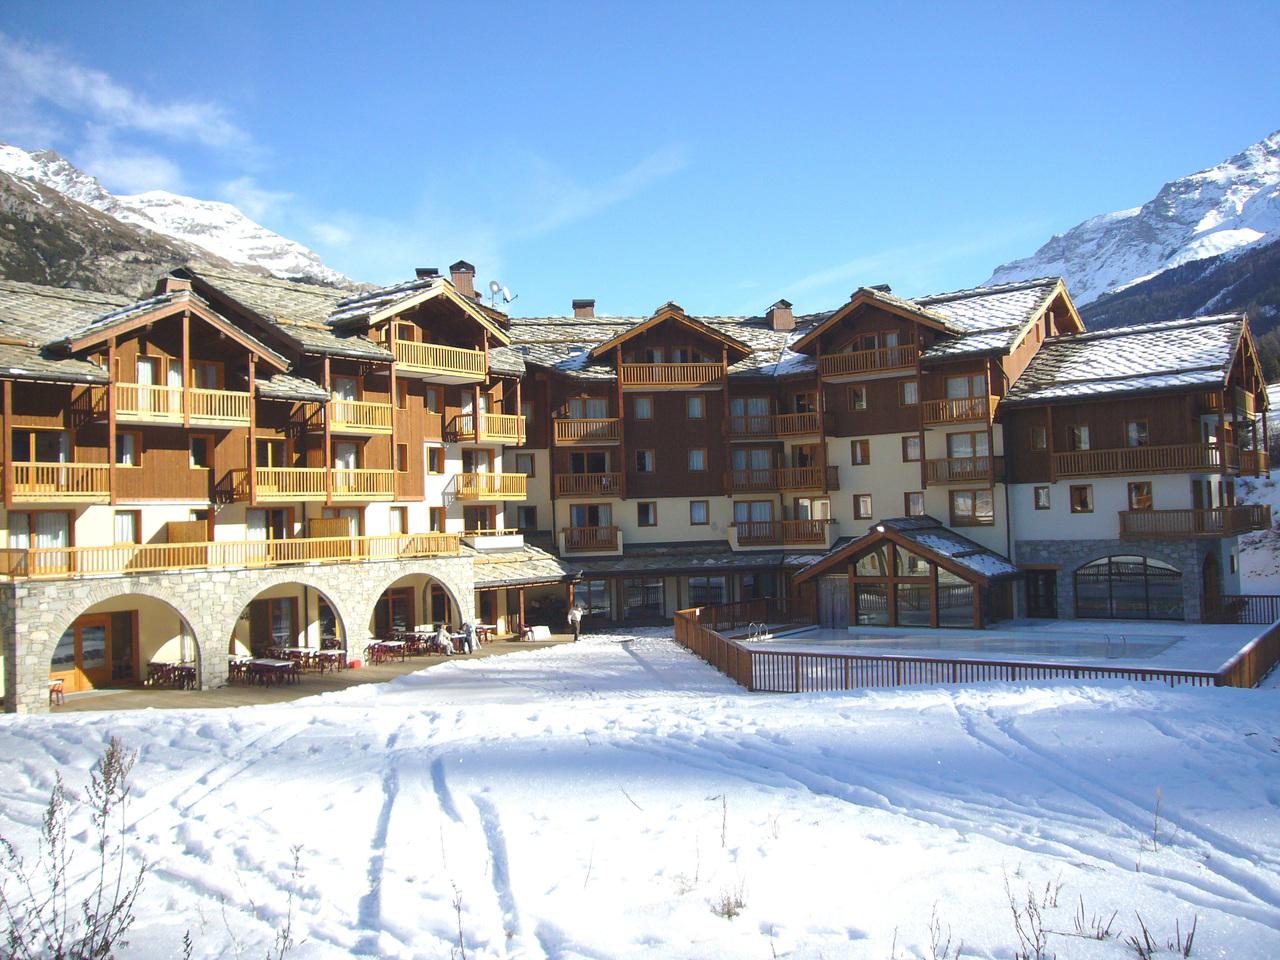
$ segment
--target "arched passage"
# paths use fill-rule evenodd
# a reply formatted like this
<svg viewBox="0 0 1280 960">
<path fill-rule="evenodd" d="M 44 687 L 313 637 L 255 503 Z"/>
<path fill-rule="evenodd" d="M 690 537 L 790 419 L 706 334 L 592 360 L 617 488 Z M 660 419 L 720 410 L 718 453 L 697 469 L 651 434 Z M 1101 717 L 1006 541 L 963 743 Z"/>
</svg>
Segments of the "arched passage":
<svg viewBox="0 0 1280 960">
<path fill-rule="evenodd" d="M 305 648 L 311 650 L 346 650 L 348 639 L 347 629 L 339 606 L 328 593 L 308 583 L 291 580 L 284 580 L 261 589 L 245 602 L 230 632 L 226 654 L 234 656 L 263 656 L 275 648 Z"/>
<path fill-rule="evenodd" d="M 369 618 L 370 637 L 385 639 L 396 633 L 434 631 L 443 622 L 457 628 L 463 618 L 454 593 L 440 580 L 427 574 L 414 573 L 402 576 L 386 586 L 375 602 Z"/>
<path fill-rule="evenodd" d="M 1182 572 L 1170 564 L 1146 556 L 1122 555 L 1101 558 L 1081 566 L 1074 573 L 1076 616 L 1080 618 L 1125 619 L 1184 619 Z"/>
</svg>

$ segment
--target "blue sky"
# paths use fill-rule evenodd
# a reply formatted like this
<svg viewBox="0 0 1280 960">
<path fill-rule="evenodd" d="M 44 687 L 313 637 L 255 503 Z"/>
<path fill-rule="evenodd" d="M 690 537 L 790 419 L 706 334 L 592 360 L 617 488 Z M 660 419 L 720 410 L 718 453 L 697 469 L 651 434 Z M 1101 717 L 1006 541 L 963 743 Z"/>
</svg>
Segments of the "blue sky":
<svg viewBox="0 0 1280 960">
<path fill-rule="evenodd" d="M 759 312 L 783 295 L 803 311 L 833 307 L 859 285 L 886 282 L 911 296 L 981 283 L 1000 262 L 1029 254 L 1049 237 L 1092 215 L 1142 203 L 1165 181 L 1217 162 L 1280 127 L 1280 21 L 1273 3 L 853 4 L 580 3 L 576 4 L 64 3 L 9 0 L 0 11 L 0 138 L 28 148 L 51 146 L 100 177 L 116 193 L 158 188 L 235 202 L 262 223 L 315 249 L 332 266 L 360 280 L 388 282 L 465 257 L 519 294 L 516 314 L 565 313 L 573 297 L 595 297 L 602 313 L 646 313 L 670 298 L 699 313 Z"/>
</svg>

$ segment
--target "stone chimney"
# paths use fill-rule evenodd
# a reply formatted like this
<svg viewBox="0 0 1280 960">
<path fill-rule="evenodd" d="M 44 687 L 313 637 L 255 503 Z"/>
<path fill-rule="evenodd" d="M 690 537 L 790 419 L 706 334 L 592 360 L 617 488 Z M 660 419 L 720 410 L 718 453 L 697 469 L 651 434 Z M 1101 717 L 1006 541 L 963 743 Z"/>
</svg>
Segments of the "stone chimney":
<svg viewBox="0 0 1280 960">
<path fill-rule="evenodd" d="M 458 292 L 469 299 L 476 299 L 476 293 L 474 285 L 475 267 L 464 260 L 460 260 L 450 266 L 451 281 Z"/>
<path fill-rule="evenodd" d="M 439 269 L 434 267 L 420 267 L 415 269 L 415 274 L 418 279 L 427 279 L 437 277 L 439 276 Z"/>
<path fill-rule="evenodd" d="M 766 318 L 771 328 L 775 331 L 791 331 L 796 327 L 791 303 L 784 299 L 780 299 L 767 310 Z"/>
<path fill-rule="evenodd" d="M 191 280 L 172 276 L 166 276 L 159 279 L 155 288 L 155 296 L 160 296 L 172 293 L 187 292 L 191 292 L 192 288 Z"/>
<path fill-rule="evenodd" d="M 575 318 L 595 318 L 595 299 L 573 299 L 572 305 Z"/>
</svg>

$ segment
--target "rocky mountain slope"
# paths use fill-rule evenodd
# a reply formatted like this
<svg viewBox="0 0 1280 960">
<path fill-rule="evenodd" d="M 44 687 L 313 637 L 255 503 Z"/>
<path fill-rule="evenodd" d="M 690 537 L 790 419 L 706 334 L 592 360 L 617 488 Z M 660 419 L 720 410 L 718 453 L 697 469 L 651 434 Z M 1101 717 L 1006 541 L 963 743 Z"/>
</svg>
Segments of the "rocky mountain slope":
<svg viewBox="0 0 1280 960">
<path fill-rule="evenodd" d="M 134 195 L 112 195 L 95 179 L 52 150 L 27 151 L 15 146 L 0 144 L 0 171 L 32 181 L 117 220 L 242 267 L 261 268 L 278 277 L 291 277 L 343 287 L 353 285 L 350 279 L 326 266 L 313 251 L 256 223 L 230 204 L 193 198 L 162 191 L 151 191 Z"/>
<path fill-rule="evenodd" d="M 1191 262 L 1231 255 L 1280 239 L 1280 130 L 1218 165 L 1165 184 L 1153 199 L 1138 207 L 1094 217 L 1050 240 L 1032 256 L 999 266 L 986 282 L 998 283 L 1049 275 L 1064 275 L 1076 304 L 1088 304 L 1108 292 L 1117 291 Z"/>
</svg>

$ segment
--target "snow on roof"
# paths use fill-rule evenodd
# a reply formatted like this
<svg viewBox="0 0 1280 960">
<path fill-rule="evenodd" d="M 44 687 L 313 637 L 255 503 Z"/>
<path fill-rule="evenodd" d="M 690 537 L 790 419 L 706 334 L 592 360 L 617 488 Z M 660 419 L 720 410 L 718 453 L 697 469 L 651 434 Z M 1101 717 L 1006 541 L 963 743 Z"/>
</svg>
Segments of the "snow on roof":
<svg viewBox="0 0 1280 960">
<path fill-rule="evenodd" d="M 902 517 L 882 519 L 873 524 L 865 536 L 857 538 L 842 538 L 828 551 L 805 567 L 823 568 L 855 553 L 864 541 L 874 544 L 876 538 L 890 532 L 900 539 L 941 560 L 988 580 L 1015 576 L 1021 573 L 1014 564 L 999 554 L 948 528 L 932 516 L 925 515 L 917 517 Z M 817 573 L 816 568 L 813 573 L 805 572 L 800 575 L 802 579 Z"/>
</svg>

